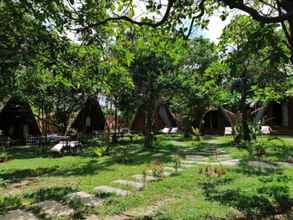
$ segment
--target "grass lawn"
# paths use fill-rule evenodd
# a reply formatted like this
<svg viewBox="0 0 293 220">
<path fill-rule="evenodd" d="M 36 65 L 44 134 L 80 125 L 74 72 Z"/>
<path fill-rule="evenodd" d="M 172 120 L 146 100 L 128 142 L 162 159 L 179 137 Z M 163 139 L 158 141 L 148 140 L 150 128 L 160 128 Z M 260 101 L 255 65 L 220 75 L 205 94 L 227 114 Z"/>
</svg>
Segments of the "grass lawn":
<svg viewBox="0 0 293 220">
<path fill-rule="evenodd" d="M 11 160 L 0 164 L 0 214 L 18 207 L 27 207 L 36 202 L 51 199 L 63 201 L 65 195 L 74 191 L 84 191 L 92 193 L 95 186 L 107 185 L 129 190 L 133 192 L 130 196 L 123 197 L 109 196 L 103 204 L 94 209 L 75 207 L 80 212 L 80 216 L 85 216 L 90 213 L 94 213 L 100 216 L 110 216 L 120 214 L 126 211 L 143 212 L 149 207 L 160 204 L 160 208 L 152 219 L 234 219 L 245 214 L 246 217 L 253 216 L 270 216 L 277 213 L 286 213 L 293 207 L 293 167 L 281 166 L 274 170 L 261 170 L 248 167 L 246 163 L 250 158 L 247 150 L 234 147 L 231 143 L 231 137 L 208 137 L 199 142 L 177 136 L 159 136 L 155 143 L 155 147 L 151 150 L 147 151 L 142 148 L 142 138 L 138 139 L 132 143 L 125 140 L 113 147 L 113 151 L 120 151 L 121 145 L 126 148 L 123 158 L 127 160 L 127 164 L 121 162 L 121 157 L 113 156 L 96 157 L 90 148 L 84 150 L 80 155 L 57 157 L 52 157 L 32 149 L 19 149 L 8 150 Z M 236 167 L 225 167 L 225 174 L 220 177 L 209 176 L 202 172 L 208 166 L 200 165 L 188 169 L 173 176 L 164 178 L 160 181 L 147 184 L 146 188 L 142 191 L 136 192 L 127 187 L 123 187 L 112 182 L 118 179 L 132 179 L 133 174 L 142 174 L 144 170 L 149 169 L 151 162 L 159 158 L 162 164 L 170 164 L 174 163 L 173 154 L 179 154 L 184 150 L 198 151 L 206 148 L 214 145 L 223 150 L 233 158 L 242 159 L 241 165 Z M 288 155 L 293 155 L 293 138 L 285 137 L 269 140 L 265 137 L 261 139 L 266 149 L 266 154 L 264 160 L 274 163 L 281 161 L 285 161 Z M 158 152 L 161 156 L 155 157 Z"/>
</svg>

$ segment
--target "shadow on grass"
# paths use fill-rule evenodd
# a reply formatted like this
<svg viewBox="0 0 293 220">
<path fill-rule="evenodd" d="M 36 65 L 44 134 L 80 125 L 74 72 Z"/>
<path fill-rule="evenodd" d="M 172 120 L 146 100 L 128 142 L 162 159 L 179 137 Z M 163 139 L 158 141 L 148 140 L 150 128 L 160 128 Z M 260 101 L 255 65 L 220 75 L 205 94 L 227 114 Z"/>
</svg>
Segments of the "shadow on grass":
<svg viewBox="0 0 293 220">
<path fill-rule="evenodd" d="M 265 176 L 278 175 L 283 173 L 283 169 L 279 166 L 269 162 L 265 161 L 255 161 L 257 164 L 258 162 L 261 164 L 257 165 L 249 165 L 249 160 L 242 160 L 240 164 L 239 163 L 239 167 L 235 168 L 235 171 L 241 174 L 244 174 L 250 176 Z"/>
<path fill-rule="evenodd" d="M 242 212 L 246 216 L 245 219 L 262 219 L 276 215 L 282 214 L 283 215 L 288 215 L 293 206 L 293 198 L 290 196 L 288 184 L 288 179 L 284 178 L 280 178 L 272 177 L 268 178 L 255 188 L 250 189 L 236 188 L 226 188 L 228 187 L 221 188 L 222 186 L 227 185 L 233 182 L 233 179 L 225 177 L 219 178 L 210 178 L 200 184 L 205 196 L 209 200 L 219 202 L 225 205 L 230 206 Z"/>
<path fill-rule="evenodd" d="M 76 175 L 77 176 L 92 175 L 96 174 L 97 169 L 98 170 L 111 170 L 110 166 L 114 164 L 114 161 L 110 160 L 107 160 L 102 162 L 98 162 L 95 160 L 91 160 L 81 166 L 79 166 L 71 168 L 62 168 L 58 166 L 51 167 L 47 168 L 43 168 L 27 169 L 16 170 L 5 172 L 0 173 L 0 179 L 4 180 L 7 183 L 13 183 L 21 181 L 22 179 L 34 177 L 49 176 L 72 176 Z"/>
<path fill-rule="evenodd" d="M 11 197 L 5 197 L 0 199 L 0 215 L 4 215 L 5 214 L 10 210 L 14 210 L 22 207 L 23 206 L 20 198 L 18 197 L 13 197 L 9 196 Z"/>
<path fill-rule="evenodd" d="M 13 147 L 5 148 L 5 150 L 3 151 L 7 152 L 7 153 L 11 159 L 25 159 L 42 158 L 46 158 L 51 156 L 48 152 L 49 146 L 43 147 L 29 146 L 26 146 L 22 147 Z"/>
<path fill-rule="evenodd" d="M 71 187 L 53 187 L 51 188 L 43 188 L 31 193 L 26 193 L 24 196 L 24 198 L 32 200 L 33 203 L 41 202 L 47 200 L 51 200 L 60 201 L 65 200 L 65 195 L 66 197 L 69 193 L 76 192 L 76 190 Z"/>
</svg>

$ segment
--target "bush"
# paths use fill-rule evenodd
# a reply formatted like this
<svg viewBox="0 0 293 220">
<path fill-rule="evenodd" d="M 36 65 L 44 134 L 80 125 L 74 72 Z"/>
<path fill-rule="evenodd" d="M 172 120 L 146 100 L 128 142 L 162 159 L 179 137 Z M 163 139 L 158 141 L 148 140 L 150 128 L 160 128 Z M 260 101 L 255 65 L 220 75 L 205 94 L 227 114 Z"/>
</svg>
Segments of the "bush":
<svg viewBox="0 0 293 220">
<path fill-rule="evenodd" d="M 6 213 L 7 211 L 16 209 L 22 206 L 21 199 L 17 197 L 3 197 L 5 198 L 0 198 L 0 215 L 2 215 Z"/>
<path fill-rule="evenodd" d="M 178 170 L 181 166 L 181 162 L 182 158 L 178 155 L 174 155 L 172 158 L 174 162 L 174 167 L 176 174 L 178 171 Z"/>
<path fill-rule="evenodd" d="M 132 162 L 132 158 L 131 153 L 130 155 L 128 148 L 129 150 L 130 146 L 118 146 L 120 147 L 115 147 L 115 149 L 113 149 L 112 153 L 113 159 L 119 163 L 127 164 L 128 163 Z"/>
<path fill-rule="evenodd" d="M 225 175 L 226 173 L 226 172 L 223 166 L 222 165 L 216 166 L 212 166 L 210 165 L 200 169 L 199 173 L 208 177 L 220 177 Z"/>
<path fill-rule="evenodd" d="M 0 163 L 3 162 L 5 162 L 9 160 L 9 156 L 7 152 L 0 152 Z"/>
<path fill-rule="evenodd" d="M 93 151 L 95 155 L 95 156 L 100 157 L 104 156 L 107 152 L 107 147 L 96 147 Z"/>
<path fill-rule="evenodd" d="M 201 141 L 201 137 L 200 130 L 197 128 L 193 128 L 192 126 L 192 130 L 193 138 L 195 141 Z"/>
<path fill-rule="evenodd" d="M 162 178 L 163 177 L 164 169 L 162 162 L 160 160 L 156 160 L 150 163 L 152 164 L 150 166 L 153 176 L 160 178 Z"/>
</svg>

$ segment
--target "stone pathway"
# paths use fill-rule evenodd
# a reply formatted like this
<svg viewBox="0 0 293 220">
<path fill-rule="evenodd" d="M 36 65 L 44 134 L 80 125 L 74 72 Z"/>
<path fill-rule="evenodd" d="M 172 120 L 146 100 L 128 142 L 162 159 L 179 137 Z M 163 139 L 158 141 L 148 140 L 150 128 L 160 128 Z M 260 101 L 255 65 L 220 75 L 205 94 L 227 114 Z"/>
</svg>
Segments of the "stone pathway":
<svg viewBox="0 0 293 220">
<path fill-rule="evenodd" d="M 18 209 L 17 210 L 13 210 L 8 212 L 6 215 L 2 216 L 0 216 L 0 219 L 3 220 L 38 220 L 38 219 L 33 213 L 25 211 Z"/>
<path fill-rule="evenodd" d="M 162 157 L 166 154 L 160 153 L 156 153 L 151 155 L 153 156 L 151 157 Z"/>
<path fill-rule="evenodd" d="M 164 170 L 167 171 L 171 172 L 176 173 L 176 169 L 174 167 L 166 166 L 165 165 Z M 177 172 L 181 172 L 185 169 L 180 168 L 179 169 L 178 167 Z"/>
<path fill-rule="evenodd" d="M 209 158 L 204 156 L 196 155 L 186 155 L 185 158 L 186 160 L 197 161 L 205 161 L 209 160 Z"/>
<path fill-rule="evenodd" d="M 197 163 L 199 161 L 189 160 L 183 160 L 182 159 L 181 164 L 186 164 L 193 165 Z"/>
<path fill-rule="evenodd" d="M 139 156 L 146 156 L 151 155 L 151 152 L 145 151 L 142 152 L 137 154 Z"/>
<path fill-rule="evenodd" d="M 159 179 L 159 178 L 152 176 L 148 175 L 144 177 L 142 174 L 139 174 L 131 176 L 137 181 L 142 182 L 144 182 L 144 178 L 145 180 L 145 182 L 151 182 L 160 180 Z"/>
<path fill-rule="evenodd" d="M 195 167 L 195 164 L 181 164 L 181 167 L 185 169 L 190 168 L 191 168 Z"/>
<path fill-rule="evenodd" d="M 247 165 L 254 168 L 264 169 L 271 170 L 275 170 L 277 167 L 274 165 L 266 162 L 260 161 L 249 161 Z"/>
<path fill-rule="evenodd" d="M 283 166 L 292 167 L 293 167 L 293 163 L 285 162 L 278 162 L 276 163 Z"/>
<path fill-rule="evenodd" d="M 34 204 L 32 208 L 38 212 L 40 216 L 44 216 L 46 218 L 59 218 L 70 219 L 72 218 L 74 214 L 74 210 L 71 208 L 58 202 L 52 200 L 48 200 L 35 204 Z"/>
<path fill-rule="evenodd" d="M 139 191 L 143 189 L 144 187 L 143 183 L 139 182 L 124 180 L 116 180 L 112 182 L 114 183 L 124 185 L 132 188 Z"/>
<path fill-rule="evenodd" d="M 98 198 L 93 195 L 86 192 L 74 192 L 76 193 L 71 193 L 69 194 L 65 197 L 66 201 L 72 202 L 75 203 L 81 203 L 86 206 L 93 207 L 95 207 L 101 204 L 103 201 L 102 199 Z"/>
<path fill-rule="evenodd" d="M 197 162 L 197 164 L 204 165 L 218 165 L 220 164 L 224 166 L 235 166 L 239 165 L 239 161 L 240 163 L 239 159 L 235 159 L 231 160 L 222 161 L 212 162 L 204 162 L 206 161 Z"/>
<path fill-rule="evenodd" d="M 106 186 L 99 186 L 94 188 L 95 193 L 100 197 L 115 195 L 118 196 L 127 196 L 131 194 L 131 192 L 129 191 L 123 190 L 121 189 L 108 186 L 104 185 Z"/>
</svg>

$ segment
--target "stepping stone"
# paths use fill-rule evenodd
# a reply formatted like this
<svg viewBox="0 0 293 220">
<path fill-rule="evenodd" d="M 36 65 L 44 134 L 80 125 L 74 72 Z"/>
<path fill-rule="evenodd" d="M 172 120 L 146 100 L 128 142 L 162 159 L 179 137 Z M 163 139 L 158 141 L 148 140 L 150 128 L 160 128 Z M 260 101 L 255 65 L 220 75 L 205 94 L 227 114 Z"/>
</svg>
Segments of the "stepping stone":
<svg viewBox="0 0 293 220">
<path fill-rule="evenodd" d="M 249 161 L 248 164 L 248 166 L 252 166 L 250 167 L 265 169 L 272 170 L 276 169 L 276 166 L 266 162 L 260 161 Z"/>
<path fill-rule="evenodd" d="M 148 152 L 147 151 L 139 153 L 136 155 L 141 156 L 147 156 L 151 154 L 151 152 Z"/>
<path fill-rule="evenodd" d="M 165 171 L 162 173 L 162 177 L 167 177 L 172 175 L 174 173 L 172 172 Z M 146 172 L 148 173 L 147 174 L 151 175 L 149 176 L 154 176 L 152 171 L 150 170 Z"/>
<path fill-rule="evenodd" d="M 183 160 L 182 159 L 181 164 L 196 164 L 197 162 L 198 161 L 187 160 Z"/>
<path fill-rule="evenodd" d="M 99 205 L 103 202 L 103 200 L 99 198 L 97 198 L 93 195 L 86 192 L 77 192 L 69 194 L 68 194 L 65 199 L 71 202 L 82 203 L 84 205 L 91 207 L 95 207 Z"/>
<path fill-rule="evenodd" d="M 289 167 L 293 167 L 293 163 L 285 162 L 276 162 L 280 165 Z"/>
<path fill-rule="evenodd" d="M 52 219 L 61 218 L 70 219 L 72 218 L 74 214 L 74 210 L 73 209 L 58 202 L 51 200 L 47 200 L 33 205 L 33 208 L 38 210 L 38 211 L 40 215 L 45 217 L 46 218 L 54 218 Z"/>
<path fill-rule="evenodd" d="M 162 153 L 155 153 L 157 154 L 153 154 L 152 157 L 163 157 L 165 155 Z"/>
<path fill-rule="evenodd" d="M 217 166 L 219 165 L 228 166 L 235 166 L 239 164 L 239 159 L 234 159 L 236 160 L 230 160 L 219 162 L 213 162 L 201 161 L 197 162 L 197 164 L 204 165 L 208 165 L 215 166 L 213 165 Z"/>
<path fill-rule="evenodd" d="M 194 164 L 183 164 L 185 163 L 181 164 L 181 167 L 184 168 L 192 168 L 196 165 Z"/>
<path fill-rule="evenodd" d="M 216 140 L 208 140 L 207 142 L 210 144 L 218 144 L 218 141 Z"/>
<path fill-rule="evenodd" d="M 0 219 L 3 220 L 38 220 L 38 219 L 33 213 L 25 211 L 18 209 L 17 210 L 9 211 L 6 215 L 0 216 Z"/>
<path fill-rule="evenodd" d="M 20 182 L 11 184 L 10 187 L 13 188 L 22 188 L 26 186 L 30 185 L 38 181 L 37 180 L 36 178 L 34 179 L 27 179 L 23 180 Z"/>
<path fill-rule="evenodd" d="M 185 156 L 186 160 L 199 161 L 205 161 L 209 159 L 210 158 L 198 155 L 187 155 Z"/>
<path fill-rule="evenodd" d="M 130 181 L 126 180 L 116 180 L 112 182 L 115 183 L 123 185 L 128 186 L 129 186 L 135 189 L 136 190 L 141 190 L 145 187 L 144 186 L 141 182 Z"/>
<path fill-rule="evenodd" d="M 169 171 L 175 173 L 176 173 L 176 171 L 174 167 L 164 167 L 164 170 Z M 181 172 L 184 170 L 182 168 L 178 168 L 177 171 L 177 172 Z"/>
<path fill-rule="evenodd" d="M 239 159 L 230 159 L 232 160 L 221 161 L 221 164 L 225 166 L 234 166 L 239 165 L 240 161 Z"/>
<path fill-rule="evenodd" d="M 232 160 L 231 156 L 229 155 L 220 155 L 216 157 L 215 155 L 214 158 L 220 161 L 223 161 Z"/>
<path fill-rule="evenodd" d="M 159 179 L 159 178 L 152 176 L 147 175 L 145 178 L 145 181 L 148 182 L 158 181 Z M 136 175 L 131 176 L 137 181 L 142 182 L 144 181 L 144 176 L 140 174 Z"/>
<path fill-rule="evenodd" d="M 173 173 L 174 172 L 170 172 L 164 171 L 163 174 L 164 177 L 168 177 L 172 175 Z"/>
<path fill-rule="evenodd" d="M 97 186 L 99 187 L 95 187 L 94 191 L 95 191 L 97 195 L 102 196 L 108 196 L 112 195 L 121 196 L 127 196 L 132 193 L 128 192 L 130 191 L 123 190 L 121 189 L 108 186 Z"/>
</svg>

